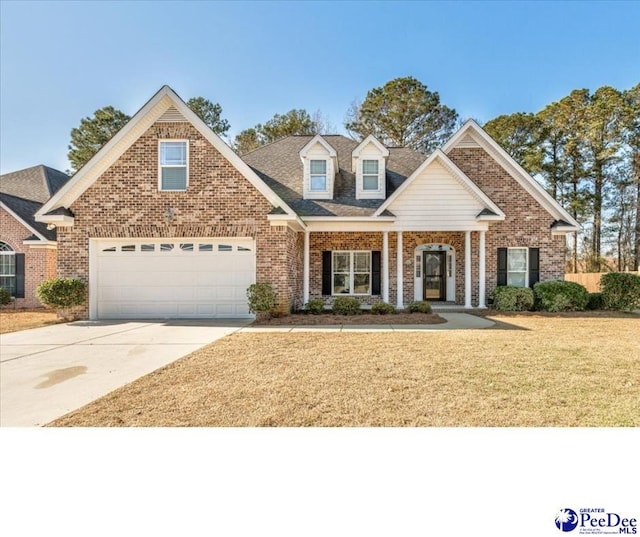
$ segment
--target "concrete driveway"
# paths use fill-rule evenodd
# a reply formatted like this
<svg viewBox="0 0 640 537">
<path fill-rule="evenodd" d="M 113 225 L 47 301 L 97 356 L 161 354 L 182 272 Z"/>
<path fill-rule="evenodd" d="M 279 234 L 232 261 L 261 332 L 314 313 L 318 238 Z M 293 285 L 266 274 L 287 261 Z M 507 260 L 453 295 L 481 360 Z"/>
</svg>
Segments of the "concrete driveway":
<svg viewBox="0 0 640 537">
<path fill-rule="evenodd" d="M 249 324 L 249 320 L 172 320 L 168 321 L 111 321 L 93 322 L 85 321 L 56 325 L 0 335 L 0 426 L 39 426 L 47 423 L 206 345 Z"/>
</svg>

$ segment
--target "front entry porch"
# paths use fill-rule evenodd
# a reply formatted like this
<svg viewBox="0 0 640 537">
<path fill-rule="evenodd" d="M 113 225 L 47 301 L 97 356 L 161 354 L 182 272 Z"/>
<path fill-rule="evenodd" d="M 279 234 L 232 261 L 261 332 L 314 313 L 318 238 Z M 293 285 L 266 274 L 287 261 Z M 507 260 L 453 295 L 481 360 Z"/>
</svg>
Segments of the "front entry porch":
<svg viewBox="0 0 640 537">
<path fill-rule="evenodd" d="M 355 296 L 365 305 L 382 301 L 393 304 L 399 309 L 404 309 L 410 302 L 422 300 L 465 309 L 486 307 L 485 229 L 475 230 L 437 231 L 355 231 L 349 232 L 305 231 L 302 256 L 302 303 L 306 304 L 311 299 L 323 299 L 327 305 L 337 296 Z M 344 285 L 350 279 L 358 284 Z"/>
</svg>

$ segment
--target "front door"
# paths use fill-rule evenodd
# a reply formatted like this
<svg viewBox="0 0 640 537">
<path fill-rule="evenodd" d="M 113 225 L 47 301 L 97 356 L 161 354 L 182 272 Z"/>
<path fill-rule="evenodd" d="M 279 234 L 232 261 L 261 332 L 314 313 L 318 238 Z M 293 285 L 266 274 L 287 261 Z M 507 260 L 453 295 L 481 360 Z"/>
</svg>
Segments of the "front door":
<svg viewBox="0 0 640 537">
<path fill-rule="evenodd" d="M 425 251 L 423 255 L 423 299 L 430 301 L 442 301 L 446 300 L 446 251 Z"/>
</svg>

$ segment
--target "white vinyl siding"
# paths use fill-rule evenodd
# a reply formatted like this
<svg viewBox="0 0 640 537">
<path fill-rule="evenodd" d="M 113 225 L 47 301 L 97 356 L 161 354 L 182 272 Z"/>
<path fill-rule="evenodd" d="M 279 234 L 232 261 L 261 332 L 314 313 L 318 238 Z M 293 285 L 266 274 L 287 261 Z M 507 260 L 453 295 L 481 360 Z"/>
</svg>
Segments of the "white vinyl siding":
<svg viewBox="0 0 640 537">
<path fill-rule="evenodd" d="M 332 253 L 332 295 L 371 295 L 371 251 L 336 251 Z"/>
<path fill-rule="evenodd" d="M 528 248 L 507 248 L 507 285 L 519 287 L 527 287 L 528 277 Z"/>
<path fill-rule="evenodd" d="M 397 218 L 397 222 L 402 225 L 403 229 L 429 230 L 448 229 L 464 229 L 477 225 L 476 216 L 484 207 L 448 170 L 435 161 L 425 170 L 390 204 L 389 209 Z"/>
<path fill-rule="evenodd" d="M 159 189 L 165 191 L 182 191 L 186 190 L 188 183 L 188 141 L 184 140 L 167 140 L 159 142 Z"/>
</svg>

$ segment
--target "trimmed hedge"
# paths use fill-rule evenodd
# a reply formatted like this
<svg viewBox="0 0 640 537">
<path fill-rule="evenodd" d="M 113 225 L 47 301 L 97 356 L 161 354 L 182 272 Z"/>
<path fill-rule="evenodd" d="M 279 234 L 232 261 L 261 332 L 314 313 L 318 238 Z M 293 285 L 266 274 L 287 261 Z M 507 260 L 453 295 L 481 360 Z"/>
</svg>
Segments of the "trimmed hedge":
<svg viewBox="0 0 640 537">
<path fill-rule="evenodd" d="M 324 301 L 321 299 L 311 299 L 305 306 L 305 311 L 312 314 L 316 315 L 321 314 L 324 310 Z"/>
<path fill-rule="evenodd" d="M 602 293 L 598 292 L 589 293 L 589 299 L 586 308 L 588 310 L 601 310 L 605 309 L 603 297 Z"/>
<path fill-rule="evenodd" d="M 332 309 L 333 313 L 340 315 L 357 315 L 361 313 L 360 301 L 356 298 L 352 297 L 336 297 L 333 302 Z"/>
<path fill-rule="evenodd" d="M 36 290 L 36 294 L 41 303 L 49 307 L 66 310 L 83 304 L 86 299 L 86 295 L 87 287 L 84 281 L 73 278 L 55 278 L 46 280 L 39 285 Z"/>
<path fill-rule="evenodd" d="M 535 305 L 536 309 L 543 311 L 553 312 L 574 311 L 581 311 L 585 309 L 589 301 L 589 294 L 584 286 L 570 281 L 557 280 L 553 281 L 538 282 L 534 285 Z"/>
<path fill-rule="evenodd" d="M 623 311 L 631 311 L 640 307 L 640 275 L 629 273 L 609 273 L 601 276 L 601 288 L 604 306 L 608 309 Z"/>
<path fill-rule="evenodd" d="M 7 289 L 0 287 L 0 305 L 7 305 L 11 303 L 11 295 L 9 291 Z"/>
<path fill-rule="evenodd" d="M 258 283 L 256 284 L 251 284 L 247 289 L 247 294 L 249 310 L 252 313 L 270 313 L 275 309 L 276 301 L 275 291 L 270 283 Z"/>
<path fill-rule="evenodd" d="M 380 315 L 393 314 L 397 314 L 396 308 L 392 305 L 388 303 L 384 302 L 379 302 L 374 304 L 371 308 L 371 313 Z"/>
<path fill-rule="evenodd" d="M 408 304 L 408 309 L 410 313 L 425 313 L 430 314 L 432 311 L 431 304 L 427 301 L 415 301 Z"/>
<path fill-rule="evenodd" d="M 527 311 L 532 309 L 534 304 L 534 293 L 529 287 L 503 286 L 497 286 L 491 294 L 493 301 L 493 307 L 495 310 L 508 312 L 517 311 Z"/>
</svg>

